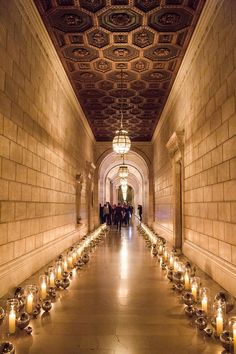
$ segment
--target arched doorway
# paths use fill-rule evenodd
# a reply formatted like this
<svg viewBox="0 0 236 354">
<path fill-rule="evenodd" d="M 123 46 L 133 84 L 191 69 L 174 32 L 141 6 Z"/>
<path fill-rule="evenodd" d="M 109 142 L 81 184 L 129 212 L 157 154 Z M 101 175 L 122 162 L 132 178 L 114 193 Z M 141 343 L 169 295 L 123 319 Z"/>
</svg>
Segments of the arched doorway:
<svg viewBox="0 0 236 354">
<path fill-rule="evenodd" d="M 151 211 L 149 194 L 150 196 L 149 175 L 149 167 L 147 162 L 141 155 L 134 151 L 130 151 L 125 157 L 125 163 L 128 167 L 129 171 L 129 175 L 127 179 L 129 187 L 133 194 L 132 198 L 134 210 L 137 211 L 138 204 L 143 205 L 143 217 L 144 221 L 148 221 L 148 217 Z M 118 192 L 120 184 L 120 179 L 118 173 L 119 166 L 123 163 L 122 157 L 113 152 L 109 152 L 105 156 L 101 156 L 97 163 L 98 199 L 98 203 L 102 204 L 108 201 L 114 204 L 118 204 Z"/>
</svg>

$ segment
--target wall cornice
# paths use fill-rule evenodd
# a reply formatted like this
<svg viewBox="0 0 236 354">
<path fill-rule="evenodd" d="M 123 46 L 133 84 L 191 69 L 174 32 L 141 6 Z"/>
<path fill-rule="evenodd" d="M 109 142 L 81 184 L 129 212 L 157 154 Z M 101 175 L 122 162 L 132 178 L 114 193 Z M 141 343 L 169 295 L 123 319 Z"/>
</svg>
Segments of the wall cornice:
<svg viewBox="0 0 236 354">
<path fill-rule="evenodd" d="M 33 0 L 17 0 L 16 3 L 19 10 L 21 14 L 25 20 L 29 25 L 33 35 L 39 44 L 45 56 L 52 64 L 57 74 L 57 77 L 60 82 L 65 95 L 68 99 L 71 105 L 78 113 L 78 117 L 80 117 L 82 125 L 87 133 L 95 144 L 95 139 L 92 131 L 76 96 L 73 88 L 70 82 L 62 64 L 52 42 Z"/>
<path fill-rule="evenodd" d="M 163 124 L 169 116 L 171 110 L 175 103 L 181 89 L 184 84 L 186 76 L 188 75 L 193 63 L 199 52 L 201 48 L 213 22 L 222 5 L 223 5 L 223 1 L 213 0 L 208 0 L 205 4 L 195 30 L 193 34 L 186 52 L 177 75 L 162 113 L 159 121 L 156 128 L 152 140 L 153 144 L 161 129 Z"/>
</svg>

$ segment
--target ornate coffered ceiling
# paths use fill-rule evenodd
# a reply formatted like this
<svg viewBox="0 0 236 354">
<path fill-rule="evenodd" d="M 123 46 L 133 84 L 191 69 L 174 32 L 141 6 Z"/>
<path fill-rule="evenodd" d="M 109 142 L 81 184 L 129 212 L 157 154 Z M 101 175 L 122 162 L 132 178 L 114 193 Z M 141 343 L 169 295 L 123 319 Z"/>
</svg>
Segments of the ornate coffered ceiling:
<svg viewBox="0 0 236 354">
<path fill-rule="evenodd" d="M 34 0 L 59 55 L 77 96 L 95 136 L 98 141 L 112 140 L 115 130 L 119 127 L 120 109 L 122 99 L 121 78 L 121 68 L 123 71 L 123 99 L 124 125 L 133 141 L 150 141 L 159 119 L 190 39 L 202 10 L 205 0 Z"/>
</svg>

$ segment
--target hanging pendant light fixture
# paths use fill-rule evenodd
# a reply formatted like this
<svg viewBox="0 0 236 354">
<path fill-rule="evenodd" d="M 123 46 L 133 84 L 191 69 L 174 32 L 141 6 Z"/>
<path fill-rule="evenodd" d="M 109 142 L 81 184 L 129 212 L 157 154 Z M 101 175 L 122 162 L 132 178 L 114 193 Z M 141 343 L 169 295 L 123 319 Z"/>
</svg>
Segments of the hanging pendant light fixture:
<svg viewBox="0 0 236 354">
<path fill-rule="evenodd" d="M 127 185 L 128 183 L 126 178 L 122 178 L 121 177 L 120 182 L 121 187 L 123 185 Z"/>
<path fill-rule="evenodd" d="M 123 129 L 123 71 L 121 68 L 121 104 L 120 113 L 121 117 L 120 124 L 120 129 L 116 131 L 116 134 L 114 138 L 112 143 L 113 149 L 113 151 L 117 153 L 118 154 L 123 155 L 129 151 L 131 146 L 131 141 L 126 130 Z"/>
<path fill-rule="evenodd" d="M 122 178 L 127 178 L 129 173 L 128 171 L 128 167 L 125 165 L 123 165 L 119 167 L 119 170 L 118 174 L 119 172 L 119 177 Z"/>
<path fill-rule="evenodd" d="M 119 171 L 118 172 L 120 178 L 127 178 L 129 174 L 128 166 L 126 164 L 125 166 L 124 159 L 124 155 L 122 156 L 123 158 L 123 164 L 119 167 Z"/>
<path fill-rule="evenodd" d="M 122 194 L 123 193 L 127 193 L 128 187 L 128 185 L 121 185 Z"/>
</svg>

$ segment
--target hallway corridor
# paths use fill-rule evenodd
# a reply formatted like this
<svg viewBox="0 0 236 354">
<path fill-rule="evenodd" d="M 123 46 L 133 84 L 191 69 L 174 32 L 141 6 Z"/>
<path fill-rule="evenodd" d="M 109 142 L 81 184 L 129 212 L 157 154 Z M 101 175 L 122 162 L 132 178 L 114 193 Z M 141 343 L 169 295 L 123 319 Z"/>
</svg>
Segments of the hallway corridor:
<svg viewBox="0 0 236 354">
<path fill-rule="evenodd" d="M 196 353 L 213 354 L 220 354 L 222 350 L 219 344 L 214 344 L 214 339 L 205 338 L 201 332 L 198 336 L 194 325 L 190 325 L 189 319 L 184 315 L 183 306 L 177 296 L 170 289 L 171 285 L 164 277 L 155 258 L 152 258 L 142 237 L 137 234 L 136 227 L 122 227 L 121 234 L 113 229 L 102 244 L 91 254 L 90 261 L 83 269 L 78 271 L 68 290 L 61 290 L 51 312 L 42 316 L 31 322 L 33 329 L 33 336 L 22 336 L 15 341 L 18 354 L 126 354 L 192 354 Z"/>
</svg>

